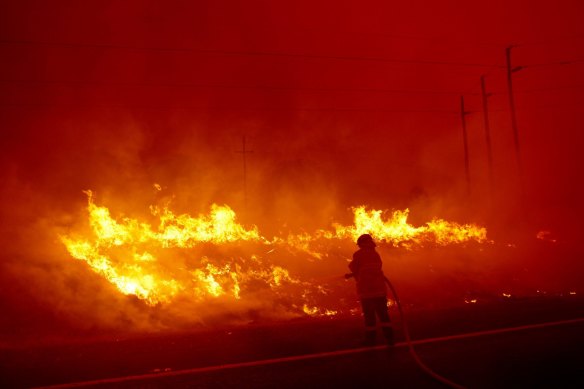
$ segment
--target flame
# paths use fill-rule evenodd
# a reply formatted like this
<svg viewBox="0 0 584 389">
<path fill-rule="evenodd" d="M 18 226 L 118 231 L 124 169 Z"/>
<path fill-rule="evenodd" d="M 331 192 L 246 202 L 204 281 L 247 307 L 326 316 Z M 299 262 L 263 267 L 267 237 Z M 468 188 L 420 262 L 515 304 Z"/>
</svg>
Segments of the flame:
<svg viewBox="0 0 584 389">
<path fill-rule="evenodd" d="M 407 222 L 409 209 L 395 211 L 384 221 L 382 211 L 378 210 L 367 211 L 365 206 L 353 207 L 354 217 L 354 225 L 346 227 L 335 223 L 336 234 L 337 238 L 349 238 L 355 240 L 362 234 L 369 233 L 376 239 L 385 241 L 395 246 L 402 245 L 406 247 L 411 247 L 413 243 L 418 244 L 425 242 L 431 242 L 442 245 L 467 242 L 473 240 L 480 243 L 488 242 L 486 229 L 473 224 L 461 224 L 450 222 L 440 219 L 433 219 L 424 226 L 416 227 Z"/>
<path fill-rule="evenodd" d="M 257 227 L 253 226 L 251 230 L 247 230 L 242 226 L 235 222 L 236 216 L 234 211 L 227 206 L 219 206 L 213 203 L 209 216 L 204 215 L 194 218 L 186 214 L 177 216 L 165 207 L 161 211 L 157 208 L 152 208 L 152 213 L 160 217 L 159 233 L 155 234 L 154 238 L 160 242 L 166 247 L 180 247 L 185 248 L 192 247 L 198 243 L 203 242 L 208 242 L 217 244 L 221 243 L 234 242 L 240 240 L 258 240 L 260 239 Z"/>
<path fill-rule="evenodd" d="M 323 306 L 321 300 L 329 293 L 328 289 L 316 282 L 307 282 L 294 275 L 285 267 L 267 258 L 278 258 L 281 252 L 311 260 L 322 260 L 327 257 L 331 242 L 354 241 L 362 233 L 371 233 L 377 241 L 408 248 L 427 243 L 442 245 L 472 241 L 482 243 L 488 242 L 485 228 L 470 224 L 463 225 L 439 219 L 435 219 L 418 228 L 407 222 L 409 210 L 395 211 L 384 219 L 384 212 L 377 210 L 367 210 L 365 206 L 353 208 L 354 225 L 348 226 L 333 223 L 333 230 L 318 230 L 313 235 L 306 232 L 268 239 L 260 234 L 256 225 L 245 227 L 237 222 L 236 213 L 228 206 L 211 205 L 209 213 L 194 217 L 187 214 L 176 214 L 167 207 L 150 207 L 151 215 L 159 220 L 155 226 L 129 217 L 112 217 L 109 208 L 95 204 L 93 192 L 85 190 L 88 199 L 87 208 L 91 235 L 75 233 L 59 237 L 72 257 L 84 261 L 93 271 L 106 279 L 123 294 L 135 296 L 150 306 L 172 303 L 179 297 L 192 301 L 205 302 L 211 299 L 227 300 L 236 303 L 247 298 L 262 288 L 269 290 L 273 300 L 290 301 L 289 309 L 312 316 L 336 316 L 340 311 Z M 221 253 L 203 254 L 198 252 L 209 246 L 221 248 Z M 155 190 L 161 190 L 160 185 L 155 184 Z M 235 256 L 224 252 L 237 252 Z"/>
<path fill-rule="evenodd" d="M 159 303 L 168 302 L 181 290 L 181 286 L 177 281 L 160 279 L 151 274 L 146 273 L 143 268 L 138 265 L 121 263 L 114 265 L 111 260 L 101 253 L 99 246 L 83 240 L 76 241 L 62 236 L 62 241 L 66 246 L 70 254 L 75 258 L 83 260 L 97 273 L 103 276 L 116 286 L 121 293 L 128 295 L 134 295 L 143 300 L 150 305 L 155 305 Z M 137 261 L 142 261 L 143 256 L 137 255 Z M 152 257 L 148 254 L 149 259 Z"/>
<path fill-rule="evenodd" d="M 335 310 L 323 309 L 315 306 L 311 307 L 304 303 L 303 308 L 303 312 L 308 315 L 311 316 L 334 316 L 338 314 L 338 311 Z"/>
<path fill-rule="evenodd" d="M 88 202 L 89 224 L 95 237 L 93 242 L 64 236 L 60 237 L 72 257 L 85 261 L 95 272 L 101 275 L 117 287 L 120 292 L 127 295 L 134 295 L 150 305 L 169 302 L 180 293 L 188 289 L 192 290 L 192 296 L 197 299 L 203 299 L 209 296 L 217 297 L 229 294 L 236 299 L 240 299 L 240 287 L 237 272 L 231 270 L 230 265 L 217 266 L 204 257 L 201 262 L 205 267 L 191 271 L 191 281 L 182 282 L 172 277 L 166 278 L 159 269 L 157 257 L 150 251 L 139 251 L 143 246 L 153 251 L 172 247 L 189 248 L 201 242 L 223 243 L 241 240 L 260 240 L 256 226 L 248 230 L 235 222 L 235 212 L 228 207 L 213 205 L 208 216 L 204 215 L 194 218 L 187 215 L 177 216 L 166 208 L 161 209 L 152 208 L 152 214 L 160 216 L 160 223 L 157 230 L 153 230 L 150 225 L 130 218 L 124 218 L 119 221 L 112 218 L 109 209 L 94 204 L 94 197 L 92 191 L 86 191 Z M 116 249 L 130 251 L 131 255 L 125 256 L 115 256 Z M 279 272 L 277 285 L 283 276 Z M 265 278 L 266 274 L 259 275 Z"/>
<path fill-rule="evenodd" d="M 306 304 L 304 304 L 303 307 L 303 311 L 308 315 L 316 315 L 319 311 L 320 310 L 316 307 L 310 307 Z"/>
</svg>

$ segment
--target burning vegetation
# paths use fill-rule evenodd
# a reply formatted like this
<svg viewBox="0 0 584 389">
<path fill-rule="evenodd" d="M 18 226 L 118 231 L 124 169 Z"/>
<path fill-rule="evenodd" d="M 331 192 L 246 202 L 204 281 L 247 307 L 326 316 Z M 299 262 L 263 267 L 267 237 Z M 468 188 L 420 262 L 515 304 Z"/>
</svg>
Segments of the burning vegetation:
<svg viewBox="0 0 584 389">
<path fill-rule="evenodd" d="M 479 244 L 490 243 L 485 228 L 472 224 L 462 224 L 436 219 L 418 227 L 408 223 L 408 209 L 389 213 L 361 206 L 353 208 L 354 224 L 346 226 L 334 222 L 329 229 L 270 237 L 263 236 L 258 226 L 244 226 L 238 222 L 236 213 L 227 205 L 212 205 L 208 213 L 195 216 L 174 213 L 168 205 L 150 207 L 150 215 L 142 220 L 120 216 L 114 216 L 106 206 L 97 205 L 92 191 L 86 191 L 89 229 L 71 231 L 59 237 L 72 257 L 85 262 L 91 270 L 107 280 L 122 294 L 134 296 L 152 308 L 169 306 L 186 302 L 195 306 L 219 303 L 229 307 L 248 306 L 259 297 L 290 315 L 309 315 L 332 316 L 345 309 L 342 299 L 329 298 L 331 276 L 320 279 L 305 275 L 311 273 L 301 270 L 325 262 L 331 265 L 328 271 L 343 271 L 355 240 L 361 234 L 370 232 L 382 245 L 412 250 L 427 246 L 444 246 L 475 242 Z"/>
</svg>

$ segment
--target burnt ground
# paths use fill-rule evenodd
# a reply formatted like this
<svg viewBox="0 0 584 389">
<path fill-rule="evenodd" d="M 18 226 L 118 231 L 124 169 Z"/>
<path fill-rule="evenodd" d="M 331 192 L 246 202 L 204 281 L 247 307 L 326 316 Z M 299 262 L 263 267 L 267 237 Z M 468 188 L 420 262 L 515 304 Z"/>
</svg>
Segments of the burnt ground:
<svg viewBox="0 0 584 389">
<path fill-rule="evenodd" d="M 170 371 L 174 372 L 185 369 L 354 348 L 361 346 L 361 318 L 350 317 L 310 318 L 274 323 L 262 323 L 187 332 L 104 338 L 97 340 L 73 341 L 41 346 L 33 345 L 4 348 L 1 355 L 1 387 L 32 387 Z M 471 388 L 532 387 L 584 387 L 584 322 L 454 340 L 422 344 L 416 347 L 421 358 L 438 373 Z M 444 386 L 426 375 L 418 368 L 404 345 L 388 350 L 376 350 L 346 355 L 193 374 L 153 377 L 100 386 L 157 388 L 174 387 L 230 388 L 235 387 L 263 388 L 379 386 L 436 388 Z M 487 304 L 471 304 L 445 309 L 410 311 L 408 315 L 412 338 L 421 339 L 500 328 L 579 318 L 584 318 L 584 300 L 578 296 L 556 296 L 495 301 Z M 392 311 L 396 328 L 400 327 L 397 311 Z M 398 330 L 398 342 L 403 341 L 403 334 Z"/>
</svg>

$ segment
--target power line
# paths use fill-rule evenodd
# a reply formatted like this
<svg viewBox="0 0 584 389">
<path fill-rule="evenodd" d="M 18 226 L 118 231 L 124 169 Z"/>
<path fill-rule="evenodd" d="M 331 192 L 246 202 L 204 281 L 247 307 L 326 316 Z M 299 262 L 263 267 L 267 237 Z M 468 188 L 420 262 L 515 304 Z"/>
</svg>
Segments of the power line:
<svg viewBox="0 0 584 389">
<path fill-rule="evenodd" d="M 525 111 L 527 110 L 538 111 L 542 109 L 559 109 L 563 110 L 573 108 L 577 109 L 581 109 L 581 104 L 575 103 L 571 103 L 567 104 L 546 104 L 517 106 L 516 109 L 518 111 Z M 489 109 L 489 112 L 506 113 L 510 110 L 507 108 L 498 108 L 494 109 Z M 467 110 L 466 113 L 482 113 L 482 110 Z"/>
<path fill-rule="evenodd" d="M 473 81 L 473 85 L 468 88 L 467 92 L 460 94 L 463 95 L 481 95 L 481 93 L 477 92 L 473 92 L 473 90 L 477 87 L 477 83 L 478 85 L 479 89 L 481 84 L 479 78 L 479 81 Z M 492 64 L 482 76 L 486 78 L 489 75 L 494 71 L 501 68 L 498 66 L 496 62 Z"/>
<path fill-rule="evenodd" d="M 350 31 L 341 31 L 335 30 L 334 33 L 335 37 L 339 35 L 362 36 L 370 36 L 398 40 L 409 40 L 450 45 L 484 47 L 503 48 L 508 46 L 508 42 L 503 43 L 501 42 L 473 41 L 461 39 L 447 39 L 443 37 L 431 37 L 415 35 L 393 34 L 378 33 L 372 32 Z M 325 31 L 314 29 L 308 29 L 307 31 L 312 34 L 318 33 L 320 37 L 323 33 L 325 34 L 329 31 Z"/>
<path fill-rule="evenodd" d="M 525 68 L 544 67 L 556 66 L 573 65 L 583 63 L 584 63 L 584 59 L 577 59 L 575 60 L 559 61 L 555 62 L 545 63 L 538 63 L 525 65 L 521 66 L 521 68 Z"/>
<path fill-rule="evenodd" d="M 539 88 L 520 90 L 516 91 L 516 93 L 530 93 L 543 92 L 559 90 L 572 89 L 584 89 L 584 85 L 564 85 L 562 86 L 556 86 L 543 88 Z"/>
<path fill-rule="evenodd" d="M 129 87 L 140 86 L 151 87 L 190 88 L 245 89 L 258 89 L 271 90 L 294 91 L 337 92 L 368 92 L 398 94 L 406 94 L 453 95 L 461 95 L 460 91 L 436 90 L 404 89 L 364 88 L 332 87 L 306 87 L 284 86 L 258 85 L 211 84 L 201 83 L 167 83 L 145 82 L 122 82 L 102 81 L 80 80 L 11 80 L 3 79 L 0 83 L 5 84 L 47 85 L 54 84 L 88 85 L 103 86 L 120 86 Z"/>
<path fill-rule="evenodd" d="M 557 91 L 571 89 L 584 89 L 584 85 L 565 85 L 561 86 L 557 86 L 541 88 L 525 89 L 519 90 L 515 90 L 514 93 L 519 94 L 533 94 L 542 92 Z M 492 92 L 489 92 L 489 95 L 498 96 L 503 95 L 507 95 L 508 92 L 504 91 L 496 91 Z M 473 95 L 471 93 L 464 95 Z"/>
<path fill-rule="evenodd" d="M 258 51 L 246 51 L 207 49 L 139 46 L 87 43 L 61 42 L 22 40 L 10 40 L 0 39 L 0 44 L 11 45 L 56 46 L 74 48 L 110 49 L 121 50 L 147 51 L 168 52 L 184 52 L 202 54 L 237 56 L 263 56 L 295 58 L 336 60 L 377 62 L 407 64 L 432 65 L 437 65 L 467 67 L 479 67 L 483 68 L 492 66 L 488 64 L 426 60 L 396 59 L 381 57 L 358 56 L 336 55 L 324 55 L 297 53 Z M 503 68 L 505 66 L 501 65 L 499 67 Z"/>
<path fill-rule="evenodd" d="M 190 110 L 213 111 L 236 111 L 287 112 L 375 112 L 398 113 L 428 113 L 451 114 L 460 114 L 456 111 L 436 109 L 397 109 L 375 108 L 344 108 L 294 107 L 285 108 L 281 107 L 220 107 L 190 106 L 154 105 L 124 104 L 96 103 L 74 102 L 75 103 L 43 102 L 34 103 L 28 102 L 24 103 L 6 102 L 0 102 L 0 106 L 5 107 L 77 107 L 100 108 L 131 108 L 151 110 Z"/>
<path fill-rule="evenodd" d="M 584 63 L 584 60 L 576 60 L 562 61 L 546 63 L 532 64 L 528 65 L 518 66 L 513 70 L 516 71 L 528 68 L 533 68 L 553 66 L 573 65 L 574 64 Z M 566 86 L 547 88 L 524 90 L 515 91 L 515 93 L 531 93 L 564 89 L 573 88 L 580 88 L 584 86 L 578 85 L 572 86 Z M 493 65 L 482 77 L 486 77 L 494 71 L 501 68 L 497 65 Z M 469 92 L 463 94 L 465 95 L 479 95 L 479 93 L 470 92 L 477 86 L 472 86 L 474 87 L 469 88 Z M 502 95 L 507 94 L 507 92 L 491 92 L 490 95 Z M 519 47 L 519 45 L 512 45 L 508 47 L 514 48 Z"/>
</svg>

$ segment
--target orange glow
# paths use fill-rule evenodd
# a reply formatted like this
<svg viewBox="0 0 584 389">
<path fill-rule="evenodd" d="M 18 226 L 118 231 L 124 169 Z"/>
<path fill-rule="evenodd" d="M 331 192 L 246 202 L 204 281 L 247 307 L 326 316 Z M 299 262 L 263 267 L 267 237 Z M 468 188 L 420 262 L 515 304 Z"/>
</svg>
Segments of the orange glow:
<svg viewBox="0 0 584 389">
<path fill-rule="evenodd" d="M 484 228 L 473 225 L 463 225 L 436 219 L 419 228 L 407 223 L 408 210 L 393 212 L 385 221 L 380 210 L 368 210 L 363 206 L 354 208 L 354 226 L 333 225 L 334 231 L 319 230 L 314 233 L 290 234 L 285 238 L 277 237 L 269 239 L 261 235 L 257 226 L 245 227 L 238 223 L 235 212 L 228 206 L 212 205 L 208 214 L 194 217 L 187 214 L 177 215 L 167 208 L 151 207 L 151 214 L 160 220 L 156 227 L 129 217 L 114 218 L 107 207 L 95 205 L 92 191 L 85 191 L 88 198 L 87 208 L 92 236 L 75 232 L 59 237 L 72 257 L 84 261 L 93 271 L 106 279 L 123 294 L 135 296 L 151 306 L 170 303 L 180 297 L 192 301 L 207 301 L 212 298 L 235 302 L 244 300 L 259 283 L 269 289 L 274 296 L 287 296 L 297 311 L 313 316 L 335 316 L 337 311 L 317 304 L 318 297 L 327 295 L 327 290 L 317 283 L 304 281 L 284 266 L 269 262 L 262 253 L 291 253 L 310 260 L 326 258 L 327 242 L 353 242 L 361 233 L 371 233 L 379 243 L 411 248 L 427 243 L 442 245 L 475 241 L 481 243 L 489 242 Z M 192 256 L 204 243 L 220 248 L 236 247 L 239 253 L 237 257 L 219 258 L 201 254 L 198 258 Z"/>
<path fill-rule="evenodd" d="M 338 312 L 334 310 L 324 309 L 322 309 L 318 307 L 311 307 L 304 303 L 303 308 L 303 312 L 308 315 L 311 316 L 334 316 L 338 314 Z"/>
<path fill-rule="evenodd" d="M 441 219 L 434 219 L 424 226 L 416 227 L 407 222 L 409 209 L 394 211 L 387 219 L 383 220 L 383 212 L 378 210 L 367 211 L 365 206 L 353 208 L 354 216 L 354 225 L 347 227 L 335 225 L 337 238 L 349 238 L 356 240 L 359 235 L 369 233 L 377 239 L 385 241 L 395 246 L 402 245 L 406 247 L 411 247 L 415 244 L 421 244 L 425 242 L 432 242 L 439 245 L 468 242 L 472 240 L 482 243 L 488 242 L 486 228 L 471 224 L 463 225 L 446 221 Z"/>
</svg>

